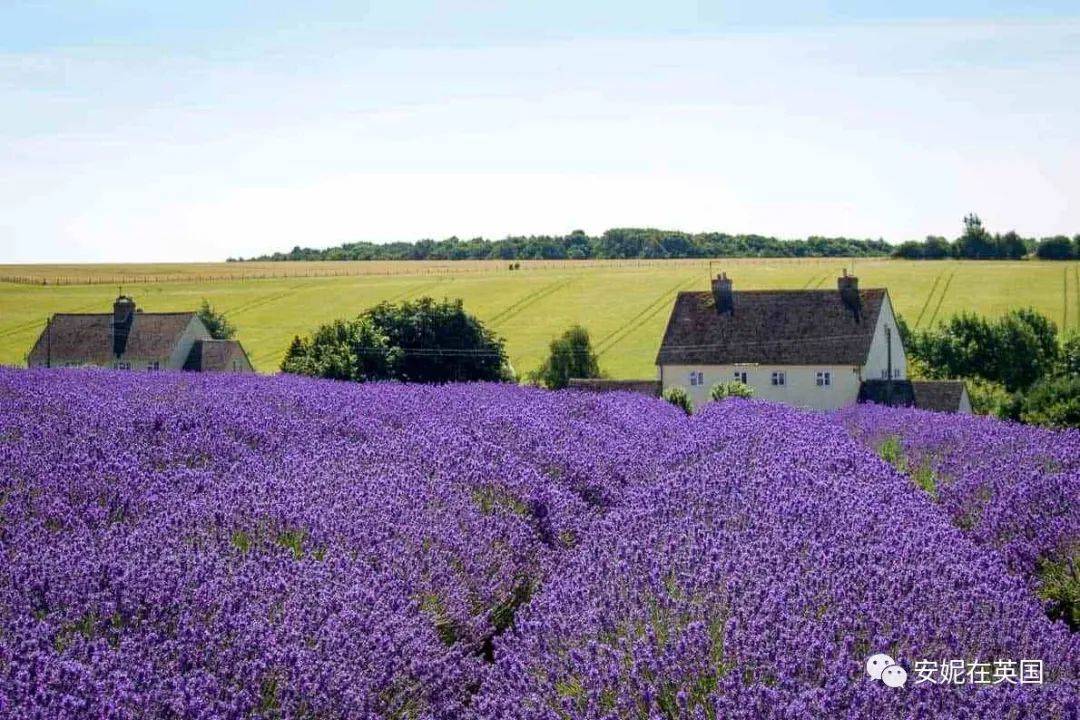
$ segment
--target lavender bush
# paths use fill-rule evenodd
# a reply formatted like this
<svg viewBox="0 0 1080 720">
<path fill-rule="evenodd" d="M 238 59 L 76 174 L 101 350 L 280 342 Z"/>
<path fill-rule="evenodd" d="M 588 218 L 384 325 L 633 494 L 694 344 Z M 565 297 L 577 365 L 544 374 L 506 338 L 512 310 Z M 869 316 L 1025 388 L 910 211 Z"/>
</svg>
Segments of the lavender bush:
<svg viewBox="0 0 1080 720">
<path fill-rule="evenodd" d="M 877 458 L 861 449 L 830 419 L 776 406 L 735 400 L 709 405 L 692 420 L 693 432 L 669 458 L 674 470 L 655 485 L 634 488 L 528 606 L 513 633 L 502 637 L 475 709 L 483 718 L 951 718 L 1076 718 L 1080 693 L 1080 644 L 1063 626 L 1050 623 L 1019 581 L 1009 574 L 995 554 L 985 552 L 952 527 L 924 496 Z M 1043 658 L 1049 684 L 977 687 L 911 682 L 902 692 L 867 679 L 863 664 L 873 652 L 887 652 L 911 668 L 915 659 Z"/>
<path fill-rule="evenodd" d="M 0 381 L 0 718 L 428 718 L 1073 717 L 1077 711 L 1078 644 L 1061 624 L 1053 624 L 999 556 L 948 523 L 934 504 L 828 418 L 757 403 L 727 401 L 692 418 L 662 401 L 629 395 L 552 393 L 501 385 L 442 386 L 356 385 L 296 378 L 3 370 Z M 916 685 L 894 690 L 866 678 L 861 666 L 870 651 L 889 651 L 909 665 L 914 658 L 1041 658 L 1046 666 L 1046 686 L 1000 684 L 982 689 Z"/>
<path fill-rule="evenodd" d="M 1035 590 L 1052 601 L 1051 614 L 1066 618 L 1075 628 L 1080 622 L 1080 500 L 1080 431 L 1046 429 L 974 416 L 956 415 L 864 405 L 841 410 L 836 416 L 861 443 L 879 452 L 937 500 L 937 504 L 973 541 L 1000 553 L 1010 569 L 1030 583 Z"/>
<path fill-rule="evenodd" d="M 563 397 L 506 386 L 418 387 L 324 383 L 294 378 L 244 378 L 163 374 L 144 376 L 96 371 L 6 372 L 0 373 L 0 682 L 0 708 L 17 717 L 462 717 L 497 634 L 506 629 L 559 555 L 573 548 L 624 488 L 653 479 L 669 437 L 686 419 L 643 398 Z"/>
</svg>

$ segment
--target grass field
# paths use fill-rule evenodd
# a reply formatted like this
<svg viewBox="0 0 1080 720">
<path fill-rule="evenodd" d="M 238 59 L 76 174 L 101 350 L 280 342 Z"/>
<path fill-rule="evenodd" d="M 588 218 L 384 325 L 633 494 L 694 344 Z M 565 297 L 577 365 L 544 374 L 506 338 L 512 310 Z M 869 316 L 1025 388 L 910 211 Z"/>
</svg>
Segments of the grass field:
<svg viewBox="0 0 1080 720">
<path fill-rule="evenodd" d="M 520 270 L 508 271 L 506 262 L 259 263 L 255 264 L 0 266 L 0 364 L 20 365 L 51 312 L 108 312 L 119 284 L 147 311 L 194 309 L 203 297 L 228 314 L 259 371 L 274 372 L 290 339 L 336 317 L 350 316 L 379 301 L 430 296 L 462 297 L 467 307 L 506 338 L 512 361 L 519 373 L 536 367 L 552 337 L 574 322 L 589 328 L 606 371 L 616 378 L 653 377 L 654 359 L 673 299 L 679 290 L 708 289 L 710 260 L 663 261 L 523 262 Z M 1035 307 L 1063 327 L 1080 328 L 1080 262 L 909 261 L 854 260 L 854 271 L 863 287 L 887 287 L 899 312 L 913 325 L 924 329 L 962 309 L 995 316 L 1013 307 Z M 711 260 L 712 271 L 727 270 L 737 289 L 833 287 L 842 268 L 852 269 L 852 259 L 749 260 Z"/>
</svg>

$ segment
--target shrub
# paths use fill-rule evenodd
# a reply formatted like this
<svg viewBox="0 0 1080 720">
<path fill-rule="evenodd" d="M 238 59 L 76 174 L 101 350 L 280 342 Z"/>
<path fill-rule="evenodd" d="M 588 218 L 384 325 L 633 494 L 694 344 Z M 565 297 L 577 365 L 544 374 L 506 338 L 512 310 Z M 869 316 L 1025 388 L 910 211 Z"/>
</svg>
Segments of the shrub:
<svg viewBox="0 0 1080 720">
<path fill-rule="evenodd" d="M 406 301 L 397 305 L 384 302 L 365 312 L 354 320 L 338 320 L 321 327 L 308 339 L 294 339 L 282 364 L 282 371 L 320 377 L 362 381 L 390 379 L 408 382 L 431 383 L 462 381 L 504 381 L 512 379 L 503 341 L 472 315 L 464 311 L 461 300 L 444 300 L 439 303 L 427 297 L 415 301 Z"/>
<path fill-rule="evenodd" d="M 692 413 L 692 404 L 688 394 L 683 388 L 677 387 L 673 387 L 663 392 L 663 398 L 673 405 L 681 409 L 688 415 Z"/>
<path fill-rule="evenodd" d="M 587 330 L 579 325 L 574 325 L 557 338 L 551 341 L 549 355 L 537 370 L 530 375 L 532 379 L 550 389 L 559 389 L 567 387 L 571 378 L 598 378 L 602 376 L 598 363 L 598 359 L 591 345 L 590 337 Z"/>
<path fill-rule="evenodd" d="M 977 414 L 986 415 L 1004 419 L 1016 419 L 1016 398 L 1008 392 L 1002 384 L 980 378 L 970 378 L 964 381 L 968 391 L 973 411 Z"/>
<path fill-rule="evenodd" d="M 210 334 L 215 339 L 229 339 L 235 336 L 236 329 L 223 313 L 215 311 L 207 300 L 203 298 L 199 309 L 196 314 L 206 327 Z"/>
<path fill-rule="evenodd" d="M 1080 428 L 1080 375 L 1047 377 L 1034 386 L 1023 398 L 1020 409 L 1020 419 L 1025 423 L 1064 428 Z"/>
<path fill-rule="evenodd" d="M 732 381 L 714 384 L 710 390 L 710 398 L 714 401 L 718 401 L 728 397 L 736 397 L 748 399 L 752 398 L 754 393 L 753 388 L 739 381 Z"/>
<path fill-rule="evenodd" d="M 1075 249 L 1073 243 L 1067 236 L 1057 236 L 1043 239 L 1039 242 L 1036 250 L 1036 254 L 1040 259 L 1055 260 L 1066 260 L 1076 258 Z"/>
</svg>

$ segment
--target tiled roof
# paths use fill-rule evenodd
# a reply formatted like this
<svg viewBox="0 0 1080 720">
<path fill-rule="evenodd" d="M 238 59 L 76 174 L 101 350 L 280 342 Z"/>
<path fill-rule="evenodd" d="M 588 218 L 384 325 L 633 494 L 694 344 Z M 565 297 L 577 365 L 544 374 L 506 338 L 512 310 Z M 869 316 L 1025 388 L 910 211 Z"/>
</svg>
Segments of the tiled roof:
<svg viewBox="0 0 1080 720">
<path fill-rule="evenodd" d="M 112 326 L 113 318 L 111 314 L 56 314 L 38 339 L 30 354 L 30 364 L 44 363 L 49 353 L 53 359 L 74 360 L 96 364 L 107 364 L 115 359 Z M 122 356 L 133 358 L 164 358 L 172 353 L 184 331 L 195 315 L 191 312 L 171 313 L 147 313 L 137 312 L 133 316 Z"/>
<path fill-rule="evenodd" d="M 712 365 L 746 363 L 789 365 L 863 365 L 867 359 L 875 327 L 886 293 L 884 289 L 860 290 L 861 311 L 859 319 L 842 300 L 839 290 L 781 290 L 732 292 L 734 313 L 717 313 L 712 292 L 679 292 L 657 358 L 657 364 Z"/>
<path fill-rule="evenodd" d="M 960 408 L 960 403 L 964 388 L 964 382 L 957 380 L 945 380 L 941 381 L 911 381 L 914 391 L 916 408 L 946 412 L 957 412 Z"/>
<path fill-rule="evenodd" d="M 194 343 L 183 367 L 184 370 L 205 371 L 221 371 L 232 370 L 232 359 L 246 358 L 246 354 L 239 342 L 234 340 L 201 340 Z"/>
<path fill-rule="evenodd" d="M 964 382 L 949 380 L 937 381 L 915 380 L 893 380 L 892 403 L 887 400 L 887 380 L 874 379 L 862 381 L 858 398 L 858 402 L 871 402 L 879 404 L 888 404 L 899 407 L 916 407 L 920 409 L 944 412 L 959 412 L 960 402 L 964 389 Z"/>
</svg>

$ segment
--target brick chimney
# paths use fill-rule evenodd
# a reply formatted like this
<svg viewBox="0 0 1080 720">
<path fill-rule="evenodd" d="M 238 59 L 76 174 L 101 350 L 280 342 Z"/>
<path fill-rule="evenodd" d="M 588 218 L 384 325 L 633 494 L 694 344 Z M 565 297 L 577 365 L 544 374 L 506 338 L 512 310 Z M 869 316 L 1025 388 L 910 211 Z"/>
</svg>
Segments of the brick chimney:
<svg viewBox="0 0 1080 720">
<path fill-rule="evenodd" d="M 136 310 L 135 300 L 127 296 L 119 295 L 114 302 L 113 309 L 112 331 L 113 337 L 113 352 L 116 357 L 120 357 L 124 352 Z"/>
<path fill-rule="evenodd" d="M 732 282 L 726 275 L 726 273 L 722 273 L 712 280 L 712 292 L 717 313 L 722 314 L 726 313 L 730 315 L 734 315 L 734 308 Z"/>
<path fill-rule="evenodd" d="M 857 277 L 848 275 L 845 268 L 842 276 L 838 278 L 838 288 L 841 299 L 846 306 L 850 309 L 857 323 L 861 320 L 861 298 L 859 293 Z"/>
</svg>

